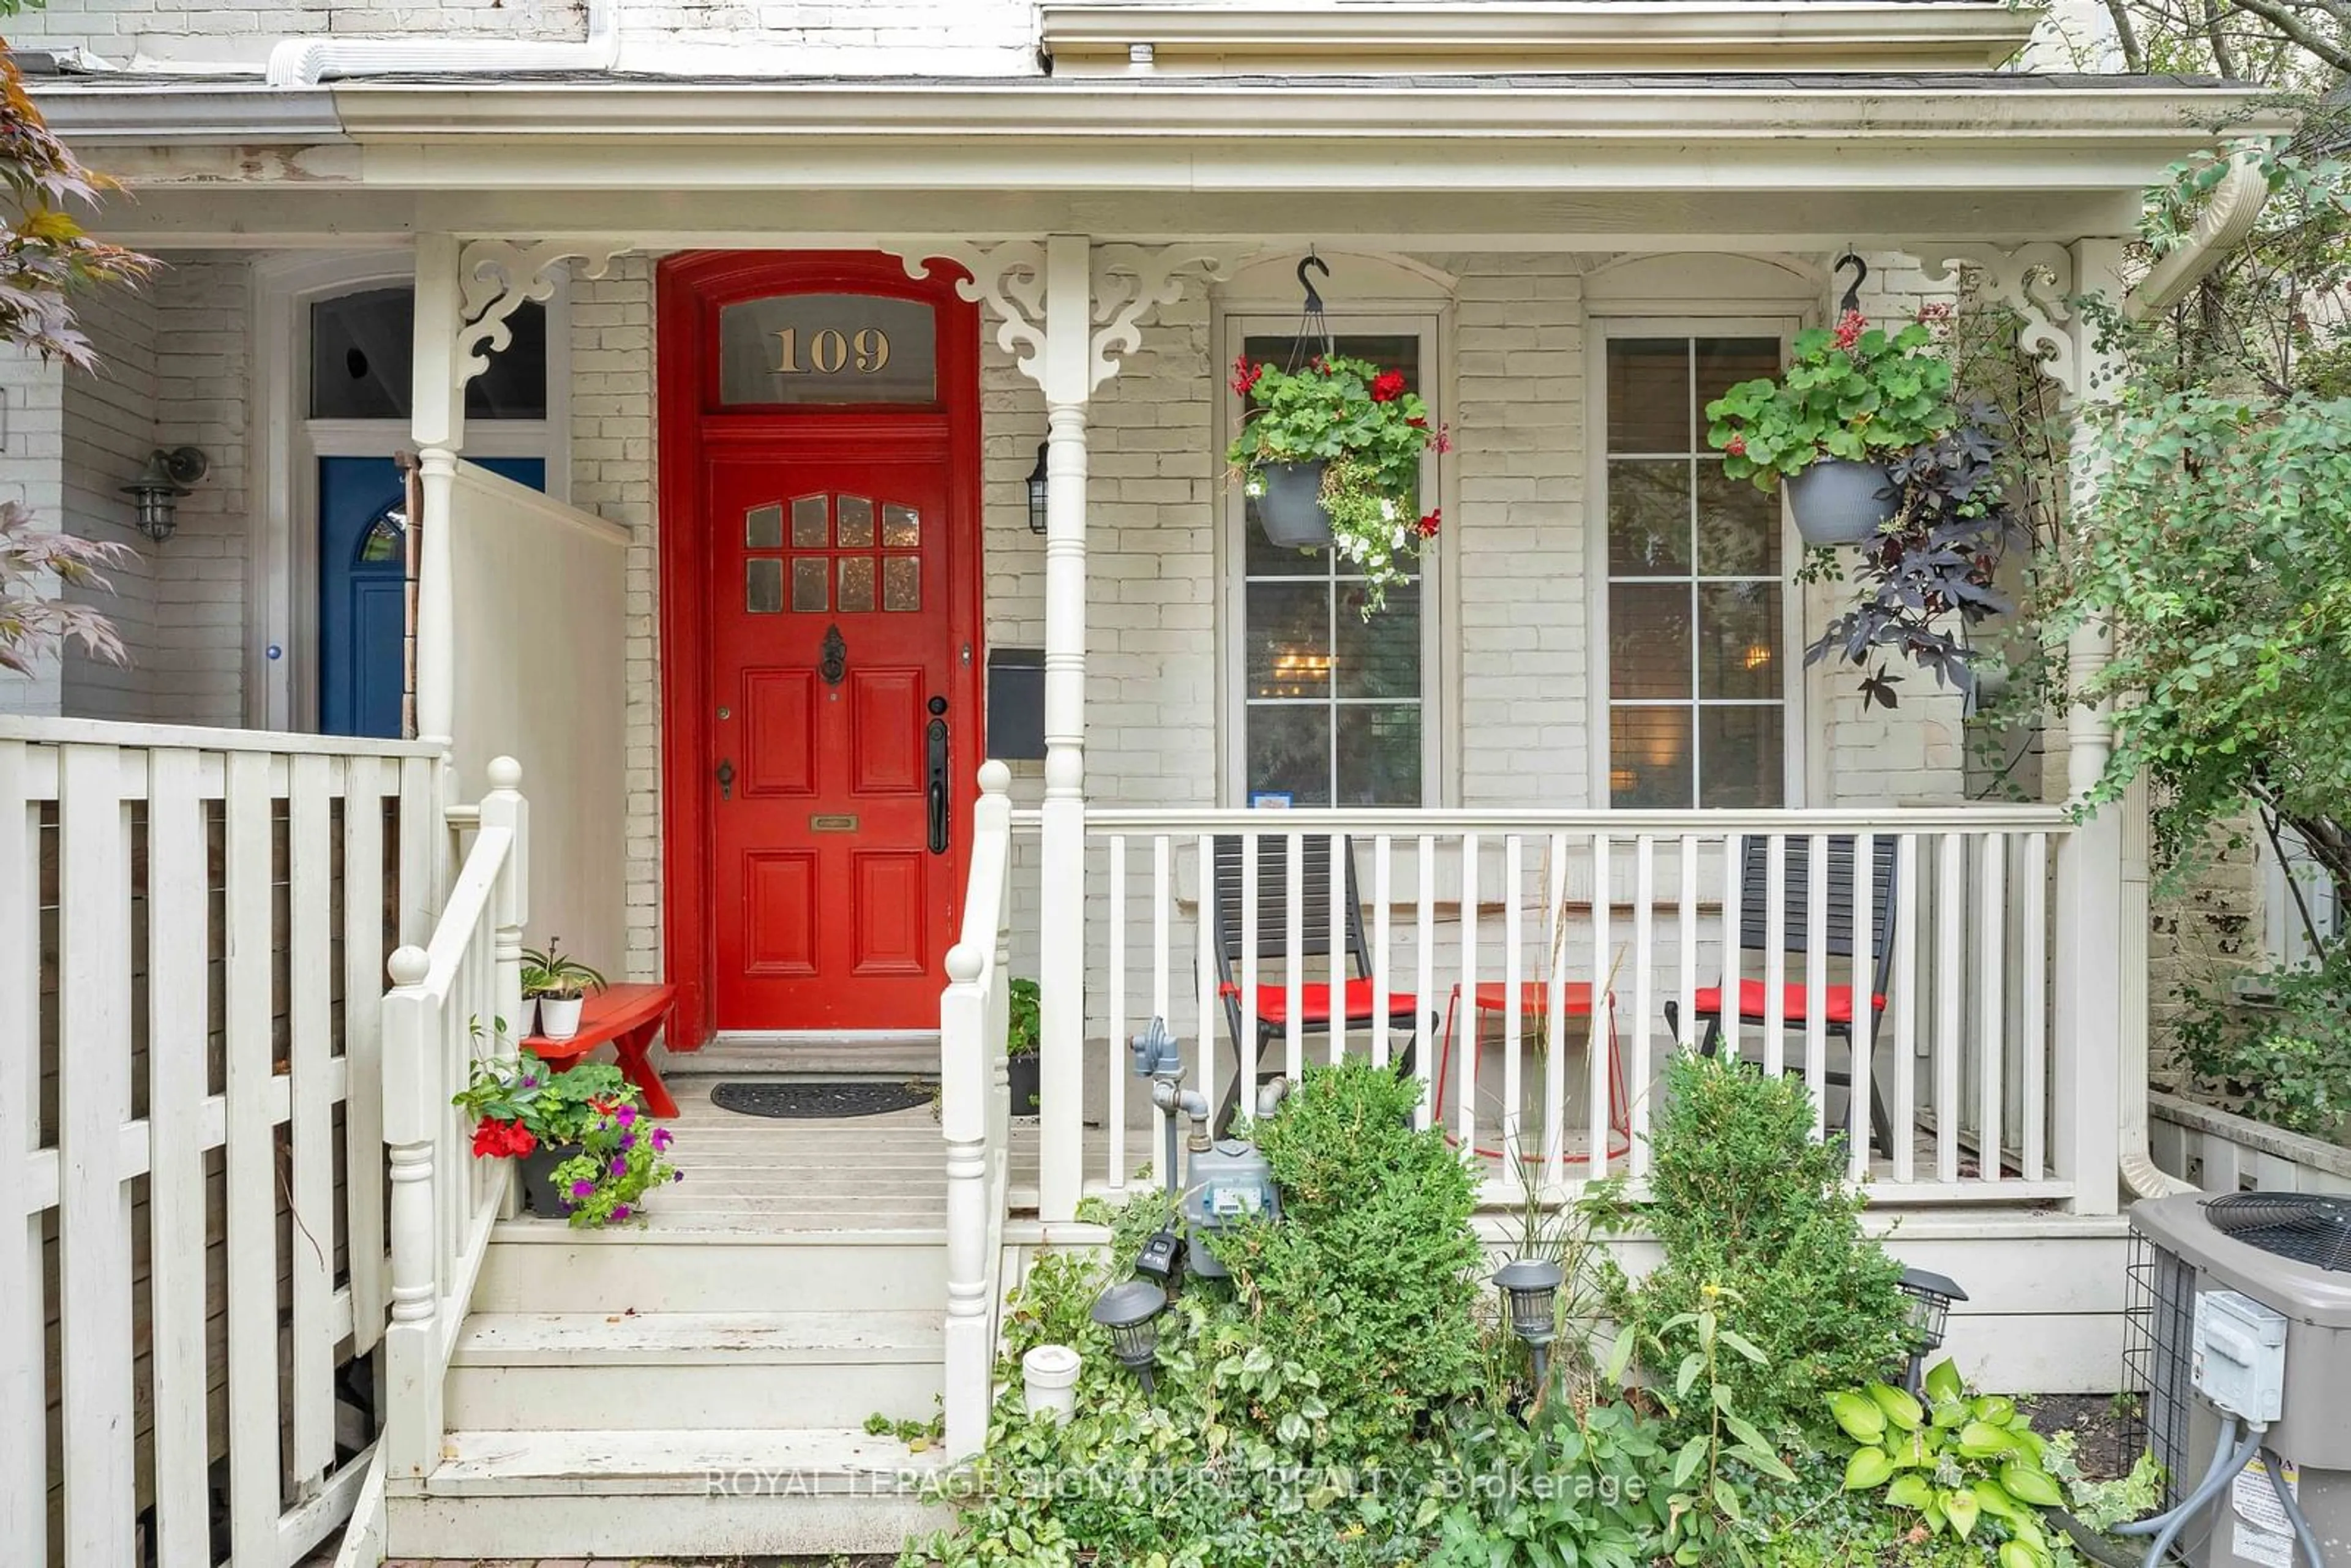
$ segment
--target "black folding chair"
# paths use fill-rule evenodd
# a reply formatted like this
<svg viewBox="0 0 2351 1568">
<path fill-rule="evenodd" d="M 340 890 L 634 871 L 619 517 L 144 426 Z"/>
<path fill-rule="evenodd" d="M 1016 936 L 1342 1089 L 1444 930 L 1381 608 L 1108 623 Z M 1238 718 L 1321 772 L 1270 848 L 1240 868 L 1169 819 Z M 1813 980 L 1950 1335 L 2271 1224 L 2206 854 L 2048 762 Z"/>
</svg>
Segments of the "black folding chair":
<svg viewBox="0 0 2351 1568">
<path fill-rule="evenodd" d="M 1781 952 L 1802 955 L 1815 962 L 1855 954 L 1855 839 L 1849 835 L 1829 837 L 1825 881 L 1826 914 L 1823 949 L 1818 956 L 1808 954 L 1811 918 L 1810 838 L 1792 834 L 1784 840 Z M 1875 967 L 1869 995 L 1873 1042 L 1880 1040 L 1891 967 L 1897 844 L 1891 835 L 1873 839 L 1871 927 Z M 1740 878 L 1739 949 L 1743 953 L 1770 954 L 1769 840 L 1750 835 L 1743 840 Z M 1824 987 L 1822 1021 L 1824 1051 L 1828 1040 L 1842 1040 L 1851 1057 L 1855 1043 L 1855 995 L 1850 983 Z M 1724 998 L 1719 985 L 1695 991 L 1693 1020 L 1704 1023 L 1699 1052 L 1712 1056 L 1721 1048 Z M 1737 1004 L 1740 1023 L 1768 1029 L 1770 999 L 1766 979 L 1748 977 L 1742 963 Z M 1782 1030 L 1802 1034 L 1810 1021 L 1811 987 L 1802 980 L 1784 983 L 1782 999 Z M 1871 1073 L 1870 1113 L 1874 1138 L 1881 1153 L 1892 1155 L 1892 1129 L 1876 1072 Z M 1663 1010 L 1675 1039 L 1682 1039 L 1677 1001 L 1667 1000 Z M 1823 1082 L 1851 1090 L 1852 1073 L 1823 1070 Z M 1785 1071 L 1802 1076 L 1806 1065 L 1800 1056 Z"/>
<path fill-rule="evenodd" d="M 1236 1068 L 1215 1122 L 1220 1136 L 1238 1109 L 1248 1058 L 1240 1050 L 1244 1026 L 1238 967 L 1245 954 L 1243 885 L 1244 839 L 1221 835 L 1214 841 L 1214 897 L 1210 902 L 1212 935 L 1228 1029 L 1236 1052 Z M 1374 1015 L 1373 960 L 1364 933 L 1351 845 L 1342 837 L 1338 841 L 1345 875 L 1343 918 L 1350 970 L 1339 1002 L 1347 1029 L 1415 1029 L 1419 1017 L 1419 999 L 1408 992 L 1391 992 L 1384 1019 Z M 1326 974 L 1332 912 L 1332 835 L 1301 835 L 1302 861 L 1298 900 L 1304 959 L 1309 971 Z M 1255 936 L 1257 957 L 1287 957 L 1290 904 L 1289 838 L 1277 833 L 1258 837 Z M 1256 1060 L 1259 1083 L 1281 1075 L 1281 1067 L 1266 1068 L 1271 1040 L 1288 1028 L 1290 994 L 1287 983 L 1260 983 L 1257 988 Z M 1303 981 L 1300 987 L 1299 1026 L 1305 1033 L 1330 1033 L 1333 1010 L 1328 978 Z M 1415 1071 L 1414 1047 L 1408 1040 L 1395 1068 L 1401 1077 Z"/>
</svg>

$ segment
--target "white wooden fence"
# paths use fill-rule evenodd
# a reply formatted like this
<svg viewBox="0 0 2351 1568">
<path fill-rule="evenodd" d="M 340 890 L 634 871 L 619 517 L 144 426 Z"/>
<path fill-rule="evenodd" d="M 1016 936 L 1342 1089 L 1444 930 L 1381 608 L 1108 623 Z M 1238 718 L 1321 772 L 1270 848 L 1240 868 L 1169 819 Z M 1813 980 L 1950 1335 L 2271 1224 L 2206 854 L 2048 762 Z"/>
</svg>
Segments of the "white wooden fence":
<svg viewBox="0 0 2351 1568">
<path fill-rule="evenodd" d="M 0 1563 L 122 1568 L 142 1562 L 143 1533 L 163 1568 L 204 1568 L 213 1563 L 211 1462 L 226 1454 L 228 1539 L 238 1568 L 282 1568 L 305 1557 L 349 1512 L 369 1458 L 337 1448 L 337 1357 L 374 1349 L 386 1306 L 378 1011 L 388 932 L 423 929 L 445 856 L 437 752 L 417 744 L 78 721 L 0 718 L 0 1148 L 13 1163 L 16 1234 L 0 1250 L 0 1402 L 9 1438 L 0 1463 Z"/>
<path fill-rule="evenodd" d="M 946 957 L 949 983 L 942 995 L 940 1120 L 946 1148 L 947 1302 L 944 1336 L 945 1452 L 954 1460 L 977 1453 L 984 1445 L 991 1406 L 1008 1165 L 1009 1093 L 1005 1071 L 1009 990 L 1011 817 L 1008 768 L 992 760 L 980 769 L 981 796 L 974 810 L 975 833 L 959 940 Z"/>
<path fill-rule="evenodd" d="M 473 814 L 474 837 L 427 943 L 400 947 L 389 960 L 392 988 L 383 996 L 382 1138 L 390 1171 L 390 1324 L 385 1333 L 385 1473 L 396 1482 L 428 1475 L 442 1457 L 444 1376 L 495 1222 L 504 1210 L 514 1162 L 470 1157 L 470 1117 L 450 1102 L 466 1084 L 474 1060 L 512 1054 L 513 1040 L 500 1036 L 520 1020 L 522 926 L 528 914 L 528 811 L 517 763 L 502 756 L 488 764 L 489 790 Z"/>
<path fill-rule="evenodd" d="M 2351 1194 L 2351 1148 L 2299 1134 L 2163 1092 L 2149 1094 L 2149 1146 L 2158 1168 L 2208 1192 L 2261 1191 Z"/>
<path fill-rule="evenodd" d="M 2114 1103 L 2053 1104 L 2052 1086 L 2074 1081 L 2053 1025 L 2053 960 L 2066 936 L 2053 929 L 2052 864 L 2072 831 L 2060 809 L 1974 806 L 1943 810 L 1495 814 L 1427 810 L 1091 810 L 1090 924 L 1100 928 L 1089 991 L 1106 1000 L 1108 1108 L 1097 1181 L 1117 1188 L 1131 1172 L 1124 1040 L 1155 1015 L 1186 1035 L 1200 1088 L 1217 1102 L 1235 1073 L 1234 1045 L 1253 1056 L 1259 1012 L 1281 1018 L 1269 1067 L 1296 1078 L 1312 1052 L 1336 1061 L 1351 1045 L 1344 1008 L 1326 1032 L 1307 1028 L 1311 986 L 1343 987 L 1352 977 L 1342 898 L 1304 909 L 1309 858 L 1331 834 L 1355 856 L 1371 964 L 1358 1019 L 1410 1012 L 1409 1024 L 1353 1031 L 1353 1045 L 1380 1063 L 1409 1041 L 1427 1116 L 1436 1105 L 1458 1143 L 1489 1155 L 1489 1199 L 1510 1201 L 1521 1168 L 1562 1199 L 1591 1179 L 1646 1172 L 1652 1087 L 1677 1042 L 1665 1021 L 1671 1002 L 1690 1041 L 1699 988 L 1761 983 L 1761 1019 L 1723 1015 L 1723 1045 L 1811 1087 L 1817 1132 L 1842 1124 L 1855 1178 L 1871 1177 L 1877 1202 L 2043 1201 L 2072 1195 L 2074 1138 L 2062 1118 L 2115 1119 Z M 1229 1030 L 1207 909 L 1216 839 L 1239 836 L 1239 954 L 1231 964 L 1240 1029 Z M 1881 865 L 1892 873 L 1892 918 L 1882 954 L 1866 914 L 1855 917 L 1856 954 L 1821 963 L 1831 892 L 1865 912 L 1886 894 Z M 1855 1007 L 1851 1046 L 1828 1038 L 1829 988 L 1867 995 L 1885 958 L 1886 1009 Z M 1566 1005 L 1578 984 L 1611 998 L 1597 1032 Z M 1044 1105 L 1042 1137 L 1081 1137 L 1080 1110 Z M 1760 943 L 1740 950 L 1741 901 L 1761 894 Z M 1289 926 L 1260 957 L 1259 908 L 1284 912 Z M 1747 846 L 1761 841 L 1765 884 L 1742 890 Z M 1483 984 L 1502 995 L 1482 1021 L 1468 1001 Z M 1543 1019 L 1564 1018 L 1561 1050 L 1549 1049 Z M 1288 896 L 1265 899 L 1264 876 L 1286 878 Z M 1891 1126 L 1871 1138 L 1873 1097 Z"/>
</svg>

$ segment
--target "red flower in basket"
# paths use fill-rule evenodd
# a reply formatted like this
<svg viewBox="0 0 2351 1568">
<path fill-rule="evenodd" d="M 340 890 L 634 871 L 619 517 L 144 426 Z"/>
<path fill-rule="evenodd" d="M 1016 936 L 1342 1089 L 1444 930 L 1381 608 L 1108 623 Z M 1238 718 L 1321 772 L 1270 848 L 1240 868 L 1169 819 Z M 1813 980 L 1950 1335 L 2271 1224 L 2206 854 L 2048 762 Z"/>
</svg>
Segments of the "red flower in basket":
<svg viewBox="0 0 2351 1568">
<path fill-rule="evenodd" d="M 1416 528 L 1419 535 L 1424 538 L 1432 538 L 1439 532 L 1441 514 L 1441 508 L 1434 510 L 1419 518 Z"/>
<path fill-rule="evenodd" d="M 1235 394 L 1246 397 L 1263 374 L 1264 365 L 1253 364 L 1247 360 L 1246 355 L 1240 355 L 1235 361 L 1230 385 Z"/>
<path fill-rule="evenodd" d="M 1370 396 L 1374 402 L 1386 402 L 1400 397 L 1405 392 L 1405 377 L 1401 371 L 1392 369 L 1380 373 L 1374 378 L 1370 390 Z"/>
</svg>

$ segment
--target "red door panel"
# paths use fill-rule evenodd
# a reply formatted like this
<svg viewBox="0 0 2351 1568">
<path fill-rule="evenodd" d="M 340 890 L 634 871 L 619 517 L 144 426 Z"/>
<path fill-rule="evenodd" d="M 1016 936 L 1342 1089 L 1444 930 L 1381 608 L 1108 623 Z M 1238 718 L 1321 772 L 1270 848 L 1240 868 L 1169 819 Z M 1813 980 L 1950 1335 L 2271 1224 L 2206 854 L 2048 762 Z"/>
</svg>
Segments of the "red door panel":
<svg viewBox="0 0 2351 1568">
<path fill-rule="evenodd" d="M 712 824 L 716 1027 L 729 1030 L 883 1030 L 933 1027 L 960 893 L 956 810 L 934 834 L 931 791 L 971 768 L 956 756 L 960 716 L 952 711 L 958 648 L 944 591 L 949 580 L 948 469 L 944 460 L 732 455 L 712 461 L 707 476 L 714 762 L 706 806 Z M 934 724 L 944 727 L 944 769 L 935 769 Z"/>
</svg>

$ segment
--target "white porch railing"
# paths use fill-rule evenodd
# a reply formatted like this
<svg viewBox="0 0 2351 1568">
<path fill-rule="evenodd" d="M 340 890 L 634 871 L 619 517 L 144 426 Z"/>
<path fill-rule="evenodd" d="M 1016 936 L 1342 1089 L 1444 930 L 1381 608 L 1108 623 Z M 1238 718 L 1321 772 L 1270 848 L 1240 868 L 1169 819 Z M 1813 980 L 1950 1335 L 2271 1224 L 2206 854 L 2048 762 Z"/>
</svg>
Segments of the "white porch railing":
<svg viewBox="0 0 2351 1568">
<path fill-rule="evenodd" d="M 0 1464 L 0 1562 L 121 1568 L 150 1552 L 168 1568 L 213 1563 L 213 1460 L 226 1455 L 229 1543 L 238 1568 L 280 1568 L 306 1558 L 350 1511 L 370 1459 L 338 1453 L 335 1383 L 338 1358 L 376 1347 L 385 1302 L 382 1162 L 377 1150 L 378 1006 L 388 929 L 421 925 L 444 857 L 437 750 L 409 743 L 67 720 L 0 718 L 0 1147 L 13 1162 L 14 1238 L 0 1250 L 0 1407 L 9 1439 Z"/>
<path fill-rule="evenodd" d="M 389 960 L 392 988 L 383 995 L 382 1137 L 390 1171 L 390 1323 L 383 1335 L 387 1475 L 398 1483 L 428 1475 L 442 1457 L 444 1377 L 495 1222 L 506 1207 L 512 1161 L 471 1159 L 469 1119 L 451 1100 L 467 1082 L 473 1061 L 511 1050 L 499 1037 L 520 1020 L 522 926 L 527 915 L 528 814 L 517 763 L 503 756 L 488 765 L 489 789 L 475 811 L 474 837 L 426 946 L 402 946 Z"/>
<path fill-rule="evenodd" d="M 1722 1017 L 1723 1046 L 1810 1086 L 1817 1131 L 1844 1130 L 1855 1178 L 1873 1178 L 1877 1201 L 2039 1201 L 2072 1196 L 2071 1150 L 2105 1145 L 2074 1134 L 2065 1117 L 2113 1127 L 2114 1103 L 2053 1104 L 2052 1086 L 2075 1080 L 2053 1024 L 2053 960 L 2067 936 L 2053 927 L 2053 864 L 2073 830 L 2058 808 L 1972 807 L 1935 810 L 1569 813 L 1373 810 L 1093 810 L 1089 815 L 1093 1026 L 1108 1041 L 1102 1149 L 1088 1177 L 1115 1188 L 1131 1178 L 1124 1039 L 1156 1014 L 1184 1035 L 1202 1091 L 1221 1101 L 1241 1052 L 1253 1055 L 1259 1016 L 1280 1017 L 1267 1068 L 1296 1077 L 1311 1054 L 1335 1060 L 1353 1046 L 1380 1063 L 1405 1050 L 1456 1141 L 1488 1156 L 1489 1200 L 1512 1200 L 1521 1168 L 1560 1200 L 1591 1179 L 1646 1173 L 1653 1087 L 1677 1042 L 1665 1021 L 1671 1002 L 1691 1040 L 1699 989 L 1761 983 L 1761 1018 Z M 1311 842 L 1332 833 L 1352 845 L 1363 901 L 1369 977 L 1352 968 L 1342 898 L 1301 915 Z M 1855 954 L 1807 965 L 1802 954 L 1825 952 L 1833 841 L 1851 839 L 1854 870 L 1834 890 L 1865 913 L 1886 893 L 1876 866 L 1892 870 L 1891 921 L 1881 954 L 1866 913 L 1855 916 Z M 1215 839 L 1241 836 L 1238 952 L 1226 992 L 1205 918 Z M 1885 1011 L 1854 1006 L 1851 1045 L 1829 1037 L 1831 987 L 1865 996 L 1884 973 Z M 1308 986 L 1343 987 L 1352 977 L 1369 998 L 1318 1030 Z M 1259 931 L 1262 875 L 1286 876 L 1285 933 Z M 1045 1104 L 1042 1137 L 1082 1137 L 1079 1111 Z M 1741 899 L 1761 892 L 1760 946 L 1740 950 Z M 1742 890 L 1743 848 L 1764 844 L 1765 886 Z M 1596 1033 L 1570 987 L 1606 995 Z M 1357 1019 L 1410 1013 L 1411 1023 L 1366 1030 Z M 1561 1050 L 1549 1049 L 1543 1019 L 1564 1018 Z M 1482 986 L 1500 992 L 1483 1016 L 1469 1002 Z M 1873 1100 L 1886 1126 L 1873 1140 Z"/>
<path fill-rule="evenodd" d="M 975 836 L 959 940 L 946 957 L 949 982 L 942 996 L 940 1121 L 946 1149 L 947 1296 L 944 1342 L 945 1452 L 951 1460 L 977 1454 L 984 1445 L 992 1398 L 1008 1161 L 1009 1097 L 1005 1068 L 1009 996 L 1010 838 L 1009 770 L 992 760 L 980 769 L 981 796 L 975 809 Z"/>
<path fill-rule="evenodd" d="M 2164 1092 L 2149 1093 L 2149 1145 L 2158 1168 L 2210 1193 L 2249 1191 L 2351 1194 L 2351 1148 L 2290 1132 Z"/>
</svg>

